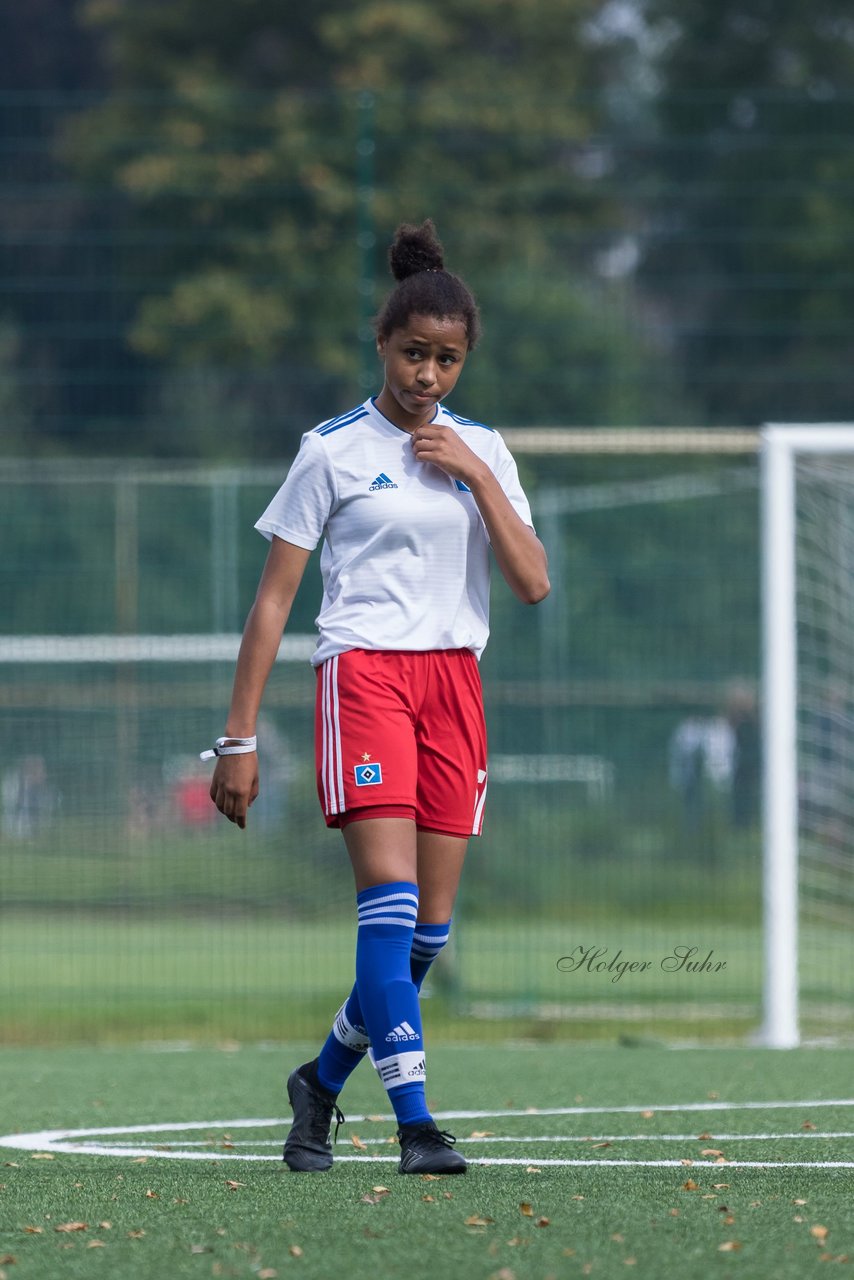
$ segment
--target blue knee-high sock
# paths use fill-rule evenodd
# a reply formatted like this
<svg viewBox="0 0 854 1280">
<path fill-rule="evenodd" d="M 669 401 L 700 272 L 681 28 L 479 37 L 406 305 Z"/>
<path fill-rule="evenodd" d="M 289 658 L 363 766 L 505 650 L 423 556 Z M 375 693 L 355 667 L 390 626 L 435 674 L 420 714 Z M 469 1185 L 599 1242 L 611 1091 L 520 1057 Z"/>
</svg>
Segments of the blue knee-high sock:
<svg viewBox="0 0 854 1280">
<path fill-rule="evenodd" d="M 430 967 L 448 941 L 452 920 L 442 924 L 416 922 L 410 959 L 410 966 L 412 978 L 419 992 Z"/>
<path fill-rule="evenodd" d="M 356 985 L 337 1014 L 333 1026 L 318 1058 L 318 1077 L 322 1087 L 334 1094 L 340 1092 L 350 1075 L 362 1060 L 370 1044 L 359 1001 Z M 417 990 L 420 990 L 428 970 L 448 940 L 451 924 L 450 919 L 446 924 L 416 923 L 410 955 L 410 973 Z"/>
<path fill-rule="evenodd" d="M 378 1074 L 388 1094 L 399 1124 L 413 1124 L 430 1119 L 425 1096 L 426 1072 L 418 993 L 410 972 L 410 957 L 418 903 L 418 886 L 408 882 L 394 882 L 362 890 L 357 896 L 359 922 L 356 953 L 356 987 Z"/>
<path fill-rule="evenodd" d="M 322 1087 L 331 1093 L 338 1094 L 355 1068 L 362 1060 L 370 1044 L 359 1002 L 357 989 L 355 985 L 347 1000 L 338 1012 L 330 1032 L 319 1054 L 317 1066 L 318 1080 Z"/>
</svg>

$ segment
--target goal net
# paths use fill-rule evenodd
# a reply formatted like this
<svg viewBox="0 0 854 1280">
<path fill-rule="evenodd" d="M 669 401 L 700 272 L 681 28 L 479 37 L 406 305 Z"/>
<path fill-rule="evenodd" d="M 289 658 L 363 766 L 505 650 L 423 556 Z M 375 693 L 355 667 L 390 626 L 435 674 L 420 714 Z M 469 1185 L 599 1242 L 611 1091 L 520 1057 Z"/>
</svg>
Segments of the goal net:
<svg viewBox="0 0 854 1280">
<path fill-rule="evenodd" d="M 210 770 L 197 756 L 223 729 L 239 632 L 257 582 L 265 548 L 251 526 L 280 480 L 285 465 L 244 469 L 110 462 L 0 465 L 1 591 L 7 606 L 0 641 L 0 700 L 11 748 L 0 769 L 0 1036 L 130 1033 L 141 1036 L 315 1037 L 323 1031 L 352 978 L 353 894 L 339 835 L 322 825 L 313 777 L 313 622 L 319 597 L 316 565 L 309 565 L 268 690 L 259 735 L 263 790 L 244 833 L 221 821 L 207 799 Z M 764 1002 L 758 699 L 760 664 L 759 434 L 745 431 L 506 431 L 549 554 L 553 593 L 535 610 L 519 605 L 495 575 L 492 637 L 482 664 L 490 739 L 490 788 L 484 837 L 473 842 L 455 915 L 454 941 L 428 980 L 434 1013 L 501 1021 L 509 1034 L 742 1039 L 760 1027 Z M 845 777 L 824 765 L 829 739 L 839 761 L 844 719 L 816 712 L 803 725 L 813 744 L 811 846 L 802 854 L 803 902 L 817 943 L 805 995 L 842 1006 L 854 983 L 852 966 L 829 986 L 825 931 L 844 932 L 844 827 Z M 837 563 L 816 542 L 807 576 L 815 586 L 814 611 L 842 597 L 844 525 L 823 490 L 813 489 Z M 798 929 L 777 860 L 766 876 L 775 889 L 767 918 L 776 949 L 766 967 L 766 1009 L 773 1007 Z M 821 628 L 815 623 L 813 701 L 834 689 L 822 662 L 845 680 L 844 651 L 820 657 Z M 840 646 L 852 631 L 838 612 L 832 626 Z"/>
<path fill-rule="evenodd" d="M 763 486 L 765 782 L 766 1009 L 764 1039 L 781 1047 L 799 1043 L 803 1019 L 830 1034 L 848 1014 L 851 935 L 854 924 L 854 459 L 854 426 L 770 426 L 763 434 Z"/>
</svg>

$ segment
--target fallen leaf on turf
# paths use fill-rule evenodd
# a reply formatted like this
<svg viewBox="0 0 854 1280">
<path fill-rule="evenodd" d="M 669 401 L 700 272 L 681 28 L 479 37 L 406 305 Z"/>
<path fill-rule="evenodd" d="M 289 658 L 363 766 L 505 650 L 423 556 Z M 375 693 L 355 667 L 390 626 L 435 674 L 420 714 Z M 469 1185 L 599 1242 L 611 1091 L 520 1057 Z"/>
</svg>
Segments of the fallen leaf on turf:
<svg viewBox="0 0 854 1280">
<path fill-rule="evenodd" d="M 96 1239 L 90 1240 L 87 1245 L 87 1248 L 101 1248 L 106 1247 L 105 1242 Z"/>
<path fill-rule="evenodd" d="M 145 1193 L 145 1197 L 151 1199 L 159 1198 L 159 1194 L 149 1188 Z"/>
<path fill-rule="evenodd" d="M 435 1197 L 428 1195 L 423 1195 L 421 1198 L 423 1202 L 435 1203 Z"/>
<path fill-rule="evenodd" d="M 258 1280 L 276 1280 L 278 1273 L 274 1268 L 263 1268 L 257 1273 L 258 1277 Z"/>
<path fill-rule="evenodd" d="M 699 1153 L 703 1156 L 719 1156 L 723 1155 L 722 1151 L 712 1148 L 705 1148 Z"/>
<path fill-rule="evenodd" d="M 541 1173 L 541 1168 L 534 1166 L 527 1166 L 524 1172 L 531 1174 L 537 1174 Z"/>
<path fill-rule="evenodd" d="M 108 1221 L 102 1221 L 98 1223 L 98 1227 L 104 1230 L 108 1230 L 112 1228 L 112 1223 Z"/>
<path fill-rule="evenodd" d="M 734 1215 L 729 1214 L 723 1219 L 724 1225 L 733 1225 L 735 1221 Z"/>
<path fill-rule="evenodd" d="M 546 1217 L 542 1217 L 538 1219 L 535 1225 L 539 1228 L 549 1227 L 550 1223 L 550 1219 Z"/>
<path fill-rule="evenodd" d="M 425 1174 L 420 1175 L 422 1180 L 439 1180 L 440 1175 Z"/>
<path fill-rule="evenodd" d="M 494 1136 L 494 1131 L 473 1131 L 470 1135 L 471 1139 L 483 1138 L 487 1137 Z"/>
<path fill-rule="evenodd" d="M 443 1194 L 443 1198 L 447 1200 L 449 1200 L 453 1198 L 453 1197 L 452 1193 L 448 1192 L 444 1192 Z"/>
<path fill-rule="evenodd" d="M 241 1182 L 232 1180 L 226 1180 L 225 1186 L 230 1190 L 235 1190 L 240 1187 L 244 1186 L 245 1184 Z"/>
<path fill-rule="evenodd" d="M 648 1109 L 641 1112 L 641 1117 L 645 1119 L 650 1119 L 654 1117 L 655 1113 L 653 1110 Z"/>
<path fill-rule="evenodd" d="M 379 1195 L 390 1194 L 390 1189 L 384 1186 L 379 1185 L 371 1187 L 373 1192 Z"/>
<path fill-rule="evenodd" d="M 140 1239 L 145 1236 L 145 1232 L 142 1228 L 137 1230 L 132 1230 L 127 1233 L 127 1237 L 131 1239 Z"/>
<path fill-rule="evenodd" d="M 529 1242 L 528 1238 L 519 1236 L 515 1236 L 506 1242 L 509 1247 L 514 1247 L 527 1245 Z"/>
<path fill-rule="evenodd" d="M 365 1116 L 366 1122 L 382 1122 L 386 1119 L 384 1116 L 376 1114 Z"/>
<path fill-rule="evenodd" d="M 828 1234 L 828 1227 L 821 1225 L 815 1225 L 810 1228 L 810 1234 L 815 1238 L 821 1242 L 824 1242 Z"/>
<path fill-rule="evenodd" d="M 792 1201 L 793 1204 L 802 1206 L 807 1204 L 809 1202 L 804 1199 L 796 1199 Z"/>
<path fill-rule="evenodd" d="M 809 1131 L 816 1129 L 816 1125 L 812 1122 L 806 1119 L 801 1125 L 801 1129 Z"/>
<path fill-rule="evenodd" d="M 521 1202 L 519 1206 L 523 1216 L 532 1217 L 533 1213 L 532 1205 L 527 1202 Z"/>
<path fill-rule="evenodd" d="M 803 1223 L 805 1220 L 802 1215 L 794 1215 L 793 1220 L 796 1223 Z"/>
<path fill-rule="evenodd" d="M 516 1280 L 515 1273 L 508 1268 L 504 1267 L 490 1276 L 488 1280 Z"/>
<path fill-rule="evenodd" d="M 715 1189 L 729 1189 L 730 1184 L 725 1184 L 722 1183 L 718 1184 L 712 1184 Z"/>
<path fill-rule="evenodd" d="M 465 1219 L 464 1224 L 468 1226 L 486 1226 L 491 1224 L 495 1221 L 490 1217 L 478 1215 L 473 1215 Z"/>
<path fill-rule="evenodd" d="M 25 1226 L 23 1230 L 28 1234 L 40 1234 L 44 1232 L 44 1228 L 40 1226 Z"/>
<path fill-rule="evenodd" d="M 674 1217 L 679 1216 L 680 1212 L 679 1208 L 671 1208 L 669 1211 L 669 1215 Z"/>
<path fill-rule="evenodd" d="M 697 1141 L 711 1141 L 715 1137 L 710 1133 L 704 1132 L 698 1135 Z"/>
<path fill-rule="evenodd" d="M 0 1258 L 0 1265 L 11 1265 L 15 1264 L 17 1260 L 15 1255 L 8 1254 Z"/>
<path fill-rule="evenodd" d="M 593 1145 L 593 1149 L 599 1149 L 611 1147 L 612 1143 L 608 1141 L 604 1141 L 594 1144 Z"/>
<path fill-rule="evenodd" d="M 67 1222 L 54 1227 L 54 1232 L 73 1232 L 88 1230 L 88 1223 L 82 1222 Z"/>
<path fill-rule="evenodd" d="M 351 1137 L 352 1145 L 359 1150 L 367 1150 L 367 1144 L 360 1139 L 358 1135 L 354 1134 Z"/>
<path fill-rule="evenodd" d="M 689 1158 L 684 1158 L 680 1160 L 680 1164 L 687 1167 L 693 1165 L 693 1160 Z"/>
<path fill-rule="evenodd" d="M 18 1162 L 6 1161 L 4 1163 L 4 1167 L 16 1168 L 20 1167 Z"/>
<path fill-rule="evenodd" d="M 726 1252 L 739 1250 L 742 1246 L 740 1242 L 733 1240 L 729 1241 L 725 1241 L 718 1246 L 718 1251 Z"/>
<path fill-rule="evenodd" d="M 297 1245 L 293 1245 L 289 1247 L 289 1254 L 294 1257 L 298 1258 L 303 1256 L 303 1251 L 301 1247 Z"/>
<path fill-rule="evenodd" d="M 689 1191 L 693 1191 L 699 1189 L 699 1184 L 692 1180 L 693 1179 L 688 1179 L 685 1183 L 681 1184 L 683 1189 Z"/>
<path fill-rule="evenodd" d="M 55 1155 L 51 1153 L 33 1153 L 30 1158 L 34 1160 L 55 1160 Z"/>
<path fill-rule="evenodd" d="M 368 1194 L 366 1193 L 360 1197 L 360 1203 L 365 1203 L 375 1205 L 379 1203 L 382 1197 Z"/>
<path fill-rule="evenodd" d="M 141 1157 L 133 1158 L 132 1163 L 144 1164 L 148 1162 L 148 1157 L 142 1156 Z"/>
</svg>

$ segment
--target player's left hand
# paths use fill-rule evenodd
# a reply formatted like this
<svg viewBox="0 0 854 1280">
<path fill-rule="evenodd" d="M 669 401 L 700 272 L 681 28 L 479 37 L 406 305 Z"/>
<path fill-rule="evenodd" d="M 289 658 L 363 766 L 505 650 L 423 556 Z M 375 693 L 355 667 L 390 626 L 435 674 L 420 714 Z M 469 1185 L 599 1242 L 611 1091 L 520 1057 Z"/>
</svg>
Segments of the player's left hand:
<svg viewBox="0 0 854 1280">
<path fill-rule="evenodd" d="M 420 427 L 412 434 L 412 449 L 417 460 L 434 464 L 454 478 L 462 481 L 470 486 L 485 465 L 452 428 L 431 423 Z"/>
</svg>

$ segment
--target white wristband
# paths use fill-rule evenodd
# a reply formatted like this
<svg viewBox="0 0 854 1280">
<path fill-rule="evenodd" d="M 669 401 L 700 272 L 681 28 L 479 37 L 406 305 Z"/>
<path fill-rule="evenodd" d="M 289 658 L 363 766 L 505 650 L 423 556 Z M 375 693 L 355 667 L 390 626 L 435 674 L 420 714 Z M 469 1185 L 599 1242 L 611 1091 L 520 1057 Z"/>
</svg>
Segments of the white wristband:
<svg viewBox="0 0 854 1280">
<path fill-rule="evenodd" d="M 200 760 L 207 760 L 220 756 L 246 754 L 254 752 L 257 746 L 257 740 L 256 736 L 246 738 L 226 737 L 218 738 L 214 747 L 200 753 Z"/>
</svg>

